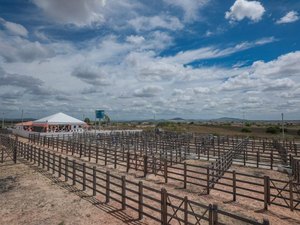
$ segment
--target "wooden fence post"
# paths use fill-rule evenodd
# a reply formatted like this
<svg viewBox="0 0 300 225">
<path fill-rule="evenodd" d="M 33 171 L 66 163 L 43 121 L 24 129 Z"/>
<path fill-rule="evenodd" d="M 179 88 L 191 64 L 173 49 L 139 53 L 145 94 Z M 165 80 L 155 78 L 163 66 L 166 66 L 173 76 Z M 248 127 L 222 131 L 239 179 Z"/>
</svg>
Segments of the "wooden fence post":
<svg viewBox="0 0 300 225">
<path fill-rule="evenodd" d="M 289 183 L 289 193 L 290 197 L 289 195 L 290 199 L 290 210 L 293 211 L 294 210 L 293 195 L 293 180 L 290 180 Z"/>
<path fill-rule="evenodd" d="M 43 150 L 42 159 L 42 167 L 44 170 L 45 166 L 45 150 Z M 27 147 L 27 151 L 28 153 L 29 146 Z"/>
<path fill-rule="evenodd" d="M 233 170 L 233 201 L 236 201 L 236 172 L 237 171 Z"/>
<path fill-rule="evenodd" d="M 209 196 L 210 190 L 210 168 L 208 165 L 207 170 L 207 193 Z"/>
<path fill-rule="evenodd" d="M 65 159 L 65 181 L 68 181 L 68 161 L 69 161 L 67 156 Z"/>
<path fill-rule="evenodd" d="M 55 174 L 55 170 L 56 162 L 55 164 L 56 159 L 56 155 L 57 154 L 53 153 L 53 163 L 52 170 L 52 174 Z M 35 161 L 35 160 L 34 159 L 34 161 Z"/>
<path fill-rule="evenodd" d="M 185 161 L 183 165 L 184 165 L 184 187 L 182 188 L 186 189 L 187 183 L 187 164 Z"/>
<path fill-rule="evenodd" d="M 184 224 L 187 225 L 188 223 L 188 198 L 186 195 L 184 198 Z"/>
<path fill-rule="evenodd" d="M 107 150 L 108 149 L 104 148 L 104 152 L 105 156 L 104 158 L 105 162 L 105 167 L 107 164 Z"/>
<path fill-rule="evenodd" d="M 117 165 L 117 148 L 115 148 L 114 155 L 114 169 L 116 169 Z"/>
<path fill-rule="evenodd" d="M 15 140 L 15 144 L 13 150 L 13 160 L 16 165 L 17 161 L 17 150 L 18 136 L 16 136 Z"/>
<path fill-rule="evenodd" d="M 264 176 L 264 209 L 267 210 L 268 210 L 268 206 L 270 203 L 270 197 L 269 199 L 270 195 L 269 197 L 270 193 L 270 178 L 268 176 Z"/>
<path fill-rule="evenodd" d="M 209 204 L 209 208 L 208 209 L 209 213 L 208 218 L 209 225 L 214 225 L 213 220 L 213 209 L 211 204 Z"/>
<path fill-rule="evenodd" d="M 107 171 L 106 174 L 106 201 L 104 202 L 109 203 L 110 199 L 110 171 Z"/>
<path fill-rule="evenodd" d="M 79 149 L 80 152 L 79 154 L 81 159 L 82 156 L 82 152 L 83 148 L 82 150 L 83 146 L 82 148 L 83 145 L 84 144 L 80 143 L 80 151 Z"/>
<path fill-rule="evenodd" d="M 215 204 L 213 204 L 212 207 L 213 217 L 212 215 L 213 223 L 214 224 L 218 224 L 218 206 Z"/>
<path fill-rule="evenodd" d="M 139 181 L 139 203 L 138 207 L 139 219 L 140 221 L 143 217 L 143 185 L 142 181 Z"/>
<path fill-rule="evenodd" d="M 97 167 L 93 166 L 93 196 L 96 196 L 96 168 Z"/>
<path fill-rule="evenodd" d="M 41 149 L 39 147 L 38 152 L 38 168 L 40 166 L 41 154 Z"/>
<path fill-rule="evenodd" d="M 58 177 L 61 177 L 61 161 L 62 159 L 60 154 L 59 156 L 59 164 L 58 173 Z"/>
<path fill-rule="evenodd" d="M 76 185 L 76 162 L 77 161 L 73 160 L 72 166 L 73 168 L 73 172 L 72 170 L 73 174 L 72 179 L 73 180 L 72 184 L 75 185 Z"/>
<path fill-rule="evenodd" d="M 127 156 L 127 164 L 126 171 L 128 174 L 130 167 L 130 153 L 128 149 Z"/>
<path fill-rule="evenodd" d="M 87 190 L 86 189 L 86 165 L 87 164 L 83 163 L 83 170 L 82 174 L 83 180 L 83 191 Z"/>
<path fill-rule="evenodd" d="M 161 221 L 162 225 L 167 225 L 167 192 L 165 188 L 162 188 L 161 191 Z"/>
<path fill-rule="evenodd" d="M 270 164 L 272 170 L 273 168 L 273 148 L 271 151 L 271 157 L 270 155 L 271 159 L 271 166 Z"/>
<path fill-rule="evenodd" d="M 50 153 L 48 150 L 47 155 L 47 171 L 49 171 L 50 167 Z M 31 150 L 32 150 L 32 149 L 31 148 Z"/>
<path fill-rule="evenodd" d="M 164 159 L 164 173 L 165 183 L 169 182 L 168 181 L 168 172 L 167 159 Z"/>
<path fill-rule="evenodd" d="M 4 148 L 2 148 L 1 155 L 1 163 L 5 162 L 4 161 Z"/>
<path fill-rule="evenodd" d="M 121 179 L 122 183 L 122 209 L 123 211 L 126 207 L 126 177 L 124 176 L 121 177 L 122 181 Z"/>
<path fill-rule="evenodd" d="M 96 163 L 98 163 L 99 149 L 99 144 L 97 141 L 96 146 Z"/>
<path fill-rule="evenodd" d="M 144 163 L 144 177 L 148 176 L 147 175 L 148 160 L 148 156 L 146 155 L 144 155 L 144 161 L 143 159 Z"/>
</svg>

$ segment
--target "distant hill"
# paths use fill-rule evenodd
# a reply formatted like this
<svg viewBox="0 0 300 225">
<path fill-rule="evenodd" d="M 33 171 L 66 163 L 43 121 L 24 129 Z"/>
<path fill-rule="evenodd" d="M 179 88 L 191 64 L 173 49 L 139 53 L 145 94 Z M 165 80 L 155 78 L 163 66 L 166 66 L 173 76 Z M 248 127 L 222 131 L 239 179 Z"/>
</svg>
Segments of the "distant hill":
<svg viewBox="0 0 300 225">
<path fill-rule="evenodd" d="M 169 120 L 178 121 L 184 121 L 185 119 L 178 117 L 176 117 Z"/>
</svg>

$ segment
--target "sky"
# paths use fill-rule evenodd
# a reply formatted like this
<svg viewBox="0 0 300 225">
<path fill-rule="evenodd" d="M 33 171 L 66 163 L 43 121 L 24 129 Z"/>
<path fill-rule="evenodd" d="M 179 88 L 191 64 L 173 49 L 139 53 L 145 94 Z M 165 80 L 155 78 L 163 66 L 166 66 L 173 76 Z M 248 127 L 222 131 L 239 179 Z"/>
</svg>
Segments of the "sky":
<svg viewBox="0 0 300 225">
<path fill-rule="evenodd" d="M 5 118 L 21 117 L 22 109 L 25 117 L 40 118 L 60 111 L 79 118 L 89 117 L 94 118 L 95 109 L 104 109 L 113 120 L 136 119 L 168 119 L 176 117 L 187 119 L 209 119 L 223 117 L 234 117 L 250 119 L 280 119 L 283 112 L 286 119 L 300 119 L 300 0 L 294 0 L 121 0 L 0 0 L 0 112 Z"/>
</svg>

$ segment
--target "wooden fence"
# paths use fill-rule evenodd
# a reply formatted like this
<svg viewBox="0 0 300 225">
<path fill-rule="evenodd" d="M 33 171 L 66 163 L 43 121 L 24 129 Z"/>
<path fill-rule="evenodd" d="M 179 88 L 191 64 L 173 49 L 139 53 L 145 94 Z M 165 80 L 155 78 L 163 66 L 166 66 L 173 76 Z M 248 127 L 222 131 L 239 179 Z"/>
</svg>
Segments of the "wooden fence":
<svg viewBox="0 0 300 225">
<path fill-rule="evenodd" d="M 62 180 L 82 189 L 83 191 L 92 193 L 93 196 L 97 196 L 97 199 L 101 198 L 104 202 L 109 203 L 112 201 L 119 204 L 121 209 L 130 209 L 136 212 L 139 220 L 144 217 L 148 217 L 154 222 L 165 225 L 170 224 L 207 224 L 211 225 L 216 224 L 237 224 L 244 223 L 256 225 L 265 224 L 269 224 L 268 220 L 263 220 L 263 222 L 258 222 L 254 220 L 239 216 L 225 210 L 221 209 L 216 205 L 205 205 L 191 200 L 186 197 L 181 197 L 169 192 L 164 188 L 158 189 L 145 185 L 142 181 L 134 182 L 129 180 L 124 176 L 115 175 L 108 171 L 104 172 L 94 167 L 87 166 L 85 163 L 81 163 L 74 160 L 70 160 L 66 157 L 36 147 L 27 143 L 19 142 L 8 137 L 0 136 L 1 143 L 7 149 L 11 148 L 12 144 L 17 147 L 13 150 L 17 152 L 17 156 L 47 171 Z"/>
<path fill-rule="evenodd" d="M 169 183 L 176 186 L 194 191 L 198 191 L 201 187 L 200 194 L 204 193 L 208 194 L 213 190 L 221 192 L 233 201 L 237 201 L 238 198 L 244 198 L 258 201 L 263 203 L 263 207 L 267 209 L 269 205 L 276 205 L 294 210 L 300 210 L 299 184 L 298 181 L 274 179 L 267 176 L 252 175 L 241 173 L 234 171 L 228 171 L 228 161 L 224 160 L 225 167 L 196 165 L 183 162 L 173 163 L 163 158 L 158 158 L 145 155 L 135 154 L 124 149 L 112 149 L 96 147 L 91 145 L 85 145 L 81 143 L 64 141 L 50 138 L 43 142 L 45 145 L 50 144 L 53 149 L 66 154 L 79 156 L 80 158 L 95 162 L 103 166 L 113 165 L 113 167 L 127 172 L 132 171 L 140 172 L 143 177 L 153 173 L 157 177 L 162 179 L 165 183 Z M 235 157 L 246 147 L 244 142 L 243 145 L 235 145 L 236 148 Z"/>
<path fill-rule="evenodd" d="M 164 158 L 171 162 L 181 162 L 187 159 L 201 159 L 209 161 L 218 159 L 224 154 L 232 149 L 241 141 L 241 137 L 213 137 L 208 135 L 204 136 L 196 136 L 191 139 L 185 138 L 181 138 L 179 139 L 156 136 L 147 137 L 146 134 L 140 133 L 139 134 L 123 135 L 117 135 L 113 134 L 111 137 L 107 134 L 98 136 L 84 135 L 65 136 L 58 138 L 52 137 L 49 144 L 56 149 L 56 145 L 61 147 L 61 141 L 66 145 L 74 144 L 74 142 L 84 146 L 91 145 L 92 150 L 97 146 L 100 148 L 106 148 L 110 150 L 115 149 L 122 149 L 129 150 L 135 154 L 142 155 L 147 155 Z M 282 155 L 274 146 L 274 140 L 270 139 L 249 139 L 249 145 L 244 149 L 243 153 L 233 159 L 233 164 L 241 164 L 247 166 L 275 169 L 280 165 L 286 164 L 291 165 L 290 156 L 297 156 L 297 145 L 293 142 L 281 142 L 281 144 L 286 149 L 287 161 L 283 159 Z M 31 135 L 30 140 L 34 143 L 38 143 L 42 145 L 50 139 L 40 137 L 37 135 Z"/>
</svg>

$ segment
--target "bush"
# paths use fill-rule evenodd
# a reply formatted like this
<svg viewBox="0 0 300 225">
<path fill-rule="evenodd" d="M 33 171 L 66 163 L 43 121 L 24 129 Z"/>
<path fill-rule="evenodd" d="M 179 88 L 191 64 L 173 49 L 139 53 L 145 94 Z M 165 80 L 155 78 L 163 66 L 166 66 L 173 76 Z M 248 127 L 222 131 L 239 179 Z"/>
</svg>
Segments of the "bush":
<svg viewBox="0 0 300 225">
<path fill-rule="evenodd" d="M 285 127 L 284 129 L 284 133 L 287 133 L 288 131 Z M 280 128 L 280 133 L 282 133 L 282 128 Z"/>
<path fill-rule="evenodd" d="M 242 127 L 241 132 L 247 133 L 251 133 L 252 132 L 251 129 L 247 128 L 243 128 Z"/>
<path fill-rule="evenodd" d="M 245 125 L 247 127 L 251 127 L 251 123 L 250 122 L 246 122 Z"/>
<path fill-rule="evenodd" d="M 85 123 L 90 124 L 91 122 L 89 118 L 87 116 L 84 120 Z"/>
<path fill-rule="evenodd" d="M 300 137 L 300 128 L 297 132 L 297 136 L 298 134 Z"/>
<path fill-rule="evenodd" d="M 280 128 L 277 126 L 273 127 L 269 127 L 266 129 L 266 133 L 275 134 L 281 133 L 280 132 Z"/>
</svg>

